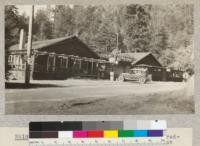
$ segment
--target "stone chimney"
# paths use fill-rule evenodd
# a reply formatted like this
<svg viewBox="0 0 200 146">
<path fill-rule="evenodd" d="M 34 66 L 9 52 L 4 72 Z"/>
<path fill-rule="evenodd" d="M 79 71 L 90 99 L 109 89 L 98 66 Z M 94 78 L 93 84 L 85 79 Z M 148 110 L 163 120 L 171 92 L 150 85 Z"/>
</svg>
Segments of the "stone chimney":
<svg viewBox="0 0 200 146">
<path fill-rule="evenodd" d="M 25 33 L 24 29 L 21 29 L 20 31 L 20 35 L 19 46 L 19 50 L 23 50 L 24 49 L 25 41 Z"/>
</svg>

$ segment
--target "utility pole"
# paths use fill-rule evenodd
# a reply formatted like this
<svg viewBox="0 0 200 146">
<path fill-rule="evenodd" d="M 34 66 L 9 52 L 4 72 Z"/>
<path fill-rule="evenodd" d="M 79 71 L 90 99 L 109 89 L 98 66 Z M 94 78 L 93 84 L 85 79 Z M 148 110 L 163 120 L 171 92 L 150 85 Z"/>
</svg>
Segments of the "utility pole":
<svg viewBox="0 0 200 146">
<path fill-rule="evenodd" d="M 33 25 L 34 13 L 34 5 L 32 5 L 31 8 L 31 13 L 29 17 L 29 24 L 28 37 L 27 52 L 26 68 L 25 71 L 25 84 L 28 85 L 29 85 L 30 81 L 30 71 L 31 67 L 30 69 L 31 61 L 31 55 L 32 51 L 31 53 L 32 47 L 32 29 Z"/>
<path fill-rule="evenodd" d="M 117 39 L 117 51 L 119 51 L 119 33 L 118 32 L 116 33 Z"/>
</svg>

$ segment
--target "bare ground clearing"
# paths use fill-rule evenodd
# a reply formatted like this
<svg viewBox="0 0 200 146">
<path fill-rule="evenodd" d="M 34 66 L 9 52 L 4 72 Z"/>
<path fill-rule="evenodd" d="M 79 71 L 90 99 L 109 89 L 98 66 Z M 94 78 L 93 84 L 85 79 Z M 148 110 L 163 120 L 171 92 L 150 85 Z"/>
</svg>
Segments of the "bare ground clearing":
<svg viewBox="0 0 200 146">
<path fill-rule="evenodd" d="M 31 82 L 34 84 L 40 85 L 42 86 L 34 86 L 34 88 L 24 89 L 6 89 L 6 114 L 61 114 L 65 115 L 74 114 L 79 114 L 83 115 L 90 114 L 98 115 L 107 114 L 120 114 L 124 115 L 143 114 L 183 114 L 194 113 L 193 86 L 193 82 L 184 83 L 172 82 L 154 82 L 147 84 L 139 84 L 135 82 L 114 82 L 103 80 L 80 80 L 70 79 L 63 81 L 39 81 L 41 82 L 35 81 Z M 46 85 L 48 86 L 43 86 L 41 85 Z"/>
</svg>

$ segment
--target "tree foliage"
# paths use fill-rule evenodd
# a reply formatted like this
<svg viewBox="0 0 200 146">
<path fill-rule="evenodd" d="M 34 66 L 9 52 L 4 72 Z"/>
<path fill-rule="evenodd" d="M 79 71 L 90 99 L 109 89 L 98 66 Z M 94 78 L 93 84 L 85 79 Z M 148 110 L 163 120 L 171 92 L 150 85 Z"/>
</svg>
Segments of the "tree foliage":
<svg viewBox="0 0 200 146">
<path fill-rule="evenodd" d="M 74 27 L 74 22 L 73 11 L 69 6 L 59 5 L 54 9 L 54 37 L 61 37 L 66 36 L 73 35 Z"/>
<path fill-rule="evenodd" d="M 53 38 L 53 25 L 51 20 L 50 19 L 49 12 L 45 10 L 41 9 L 42 10 L 38 10 L 35 17 L 34 22 L 34 40 L 44 40 Z"/>
<path fill-rule="evenodd" d="M 12 45 L 18 43 L 19 37 L 19 32 L 21 28 L 22 28 L 26 30 L 27 28 L 25 22 L 26 21 L 24 17 L 25 16 L 20 16 L 16 7 L 12 5 L 9 5 L 5 6 L 5 51 L 7 54 L 7 49 Z M 5 76 L 7 79 L 8 68 L 8 64 L 7 59 L 8 57 L 6 53 L 5 58 Z"/>
<path fill-rule="evenodd" d="M 152 52 L 160 61 L 165 66 L 171 66 L 183 69 L 193 69 L 192 61 L 190 59 L 193 53 L 191 49 L 193 45 L 194 24 L 193 19 L 193 5 L 188 4 L 182 5 L 146 5 L 130 4 L 132 5 L 100 6 L 85 6 L 75 5 L 72 7 L 69 5 L 58 5 L 50 11 L 54 17 L 52 21 L 48 15 L 48 10 L 40 10 L 36 13 L 34 25 L 34 36 L 35 40 L 40 40 L 67 36 L 76 35 L 84 42 L 96 52 L 100 54 L 108 54 L 114 52 Z M 21 21 L 19 18 L 16 7 L 13 6 L 6 9 L 6 33 L 7 37 L 6 43 L 15 42 L 19 38 L 10 31 L 18 32 L 14 30 L 23 26 L 19 23 L 25 24 L 27 18 L 25 16 L 21 16 Z"/>
<path fill-rule="evenodd" d="M 124 42 L 129 52 L 141 52 L 148 51 L 149 47 L 150 39 L 151 38 L 149 26 L 150 22 L 150 15 L 147 10 L 151 6 L 132 5 L 130 5 L 126 7 L 126 10 L 124 14 L 125 16 L 124 26 L 123 26 L 125 30 L 124 35 L 125 37 Z"/>
<path fill-rule="evenodd" d="M 5 6 L 5 48 L 7 48 L 12 45 L 18 42 L 18 40 L 19 32 L 20 28 L 24 28 L 25 26 L 24 20 L 22 15 L 21 17 L 20 15 L 19 15 L 16 7 L 12 5 L 7 5 L 9 6 Z"/>
</svg>

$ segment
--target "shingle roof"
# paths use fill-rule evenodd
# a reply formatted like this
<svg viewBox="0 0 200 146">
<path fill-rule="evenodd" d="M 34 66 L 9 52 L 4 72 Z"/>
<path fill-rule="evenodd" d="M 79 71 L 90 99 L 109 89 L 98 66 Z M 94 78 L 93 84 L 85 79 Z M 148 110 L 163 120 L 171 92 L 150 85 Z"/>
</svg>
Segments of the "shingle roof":
<svg viewBox="0 0 200 146">
<path fill-rule="evenodd" d="M 59 38 L 46 40 L 40 41 L 36 41 L 32 43 L 32 49 L 35 50 L 52 52 L 60 54 L 65 54 L 78 56 L 92 58 L 99 58 L 98 54 L 96 53 L 83 42 L 76 36 L 67 36 L 69 37 L 65 37 Z M 19 50 L 19 44 L 17 44 L 12 46 L 8 49 L 11 51 L 15 50 Z M 22 49 L 24 50 L 27 48 L 27 44 L 24 45 L 26 46 Z M 81 46 L 83 47 L 80 47 Z"/>
<path fill-rule="evenodd" d="M 150 54 L 152 53 L 148 52 L 141 52 L 143 53 L 137 52 L 139 53 L 122 53 L 118 55 L 121 60 L 124 61 L 127 59 L 128 60 L 131 62 L 133 63 L 131 64 L 135 64 L 136 63 Z"/>
<path fill-rule="evenodd" d="M 137 63 L 146 57 L 150 55 L 151 55 L 155 58 L 152 54 L 151 52 L 138 52 L 136 53 L 123 53 L 117 54 L 117 59 L 120 63 L 120 61 L 131 63 L 133 65 Z M 106 58 L 109 59 L 110 57 L 110 55 L 106 55 L 102 54 L 100 55 L 102 58 Z M 157 60 L 158 64 L 160 64 L 162 66 L 158 61 Z"/>
<path fill-rule="evenodd" d="M 61 42 L 65 40 L 74 38 L 76 36 L 67 36 L 69 37 L 64 37 L 60 38 L 52 39 L 40 41 L 34 41 L 32 44 L 32 49 L 39 49 L 45 47 L 50 46 L 57 43 Z M 18 50 L 19 48 L 19 44 L 17 44 L 12 46 L 8 49 L 11 50 Z M 27 44 L 25 44 L 25 47 L 24 50 L 27 46 Z"/>
</svg>

